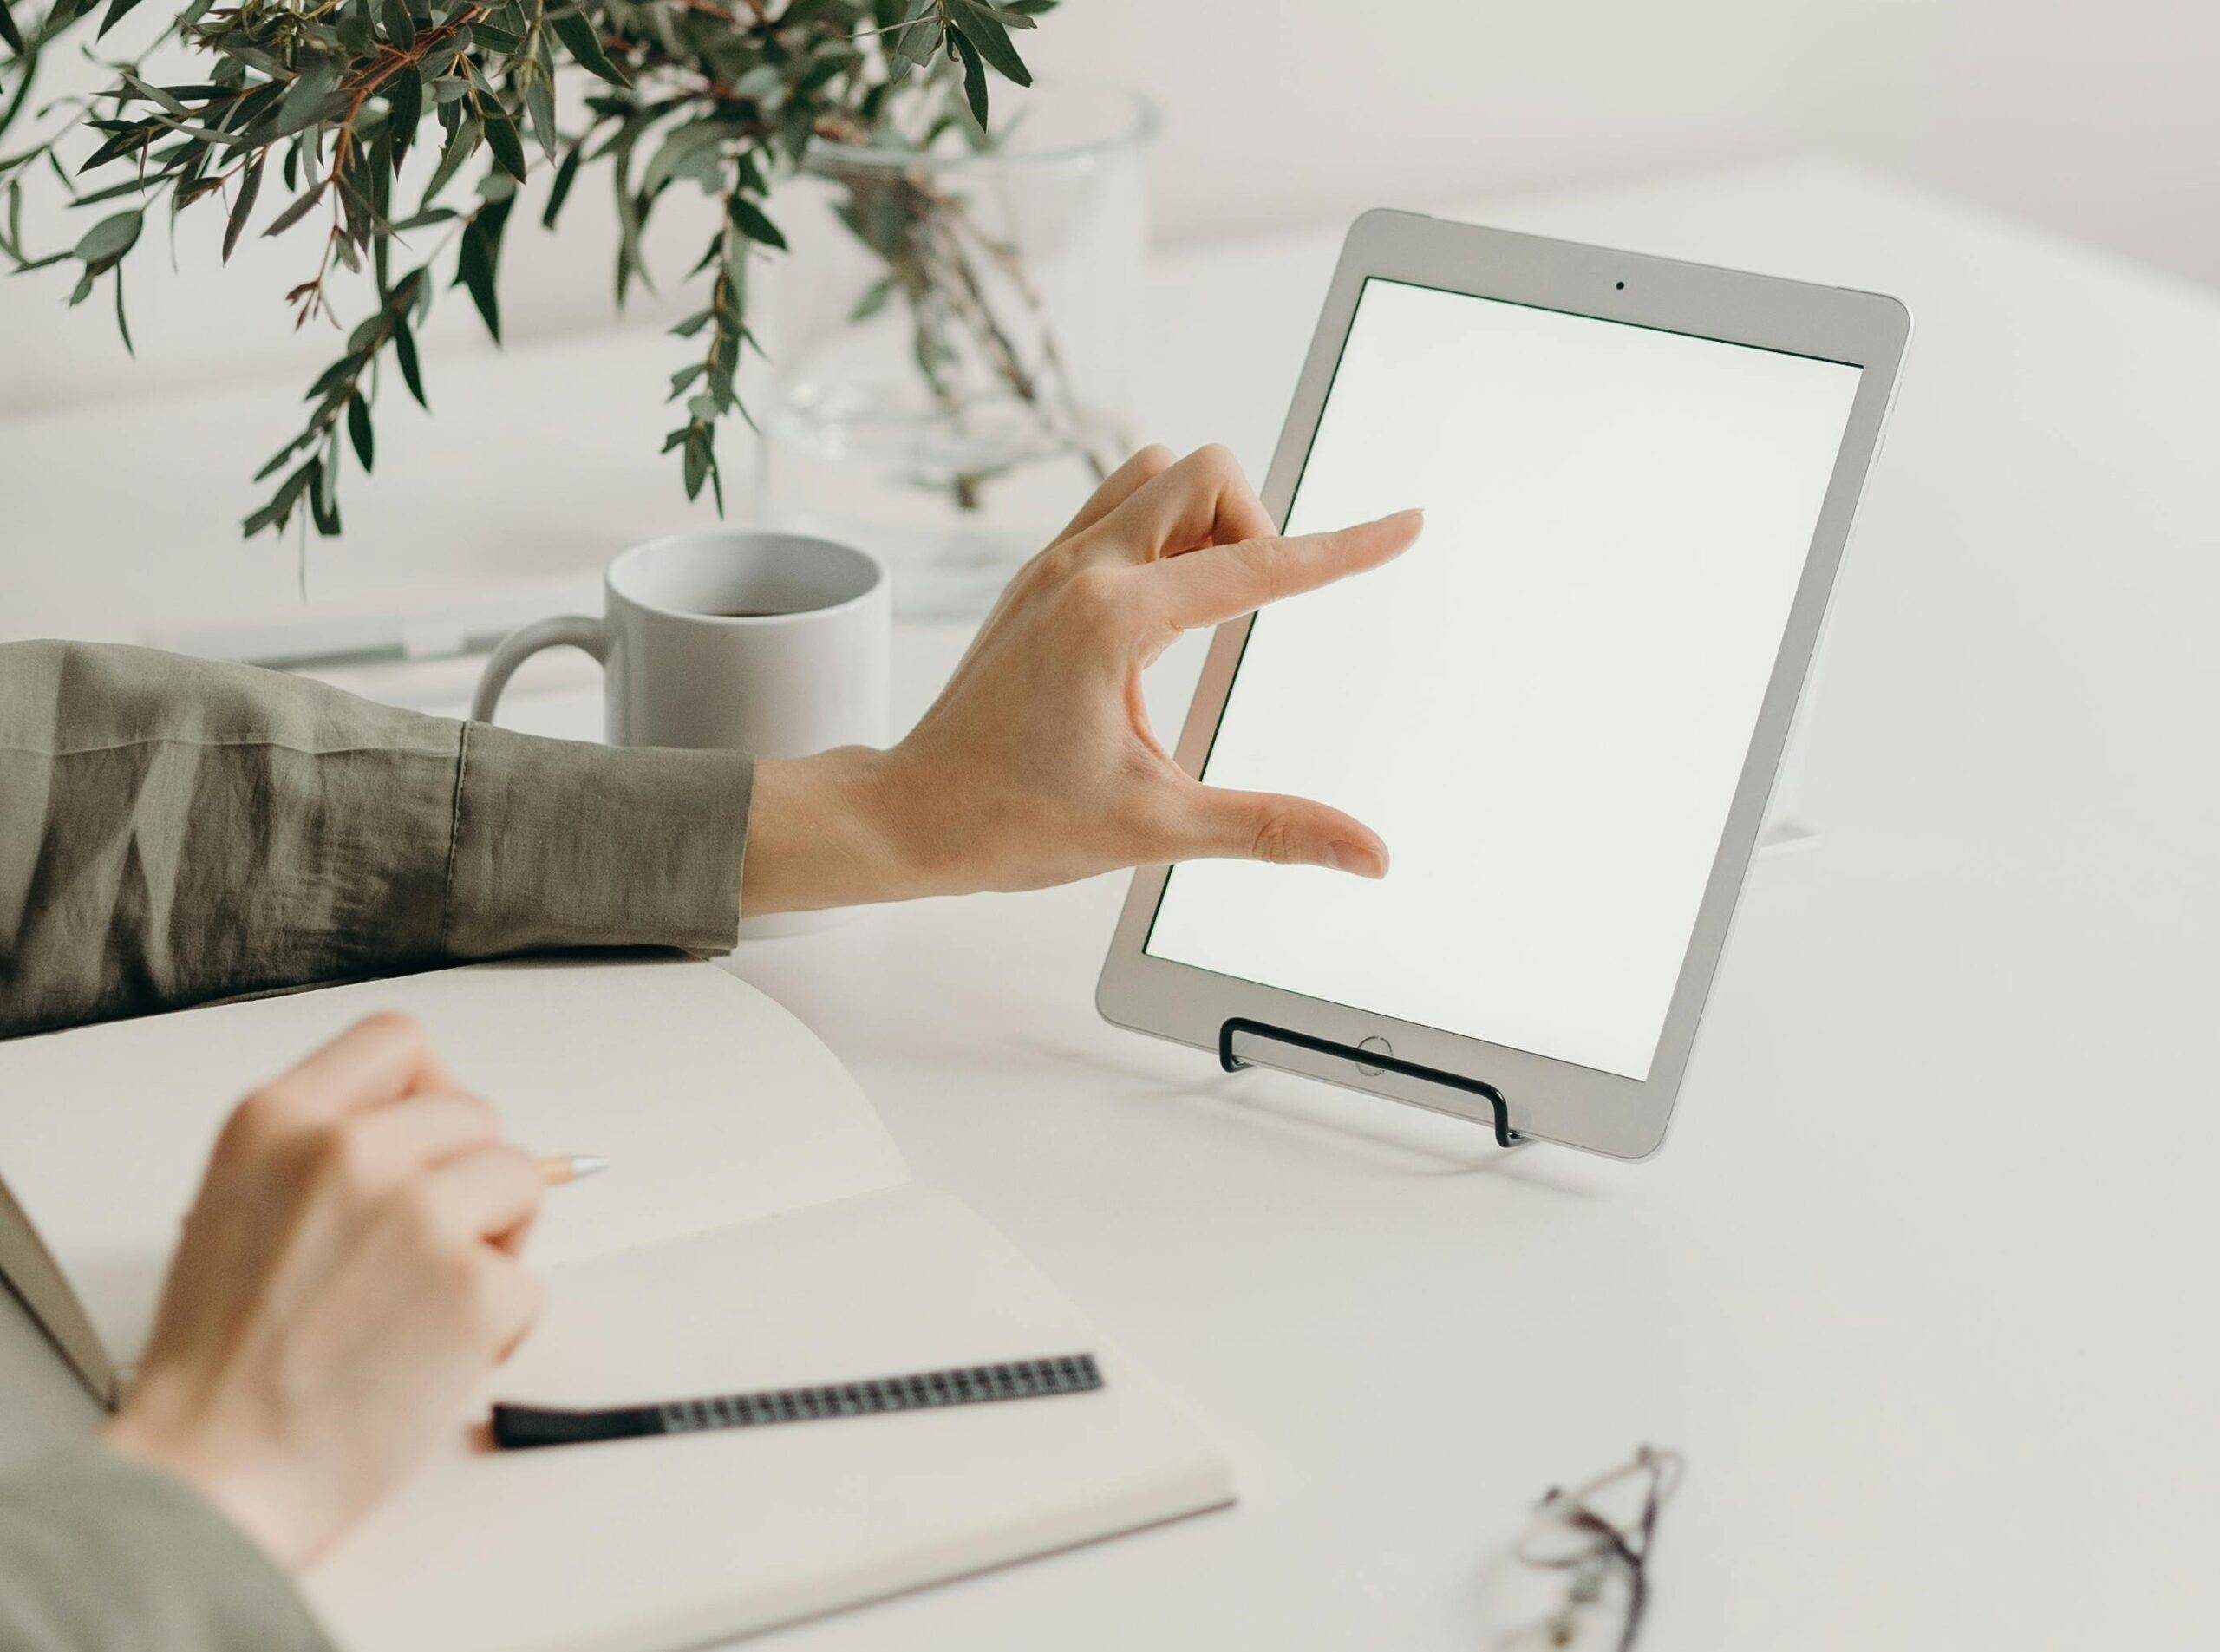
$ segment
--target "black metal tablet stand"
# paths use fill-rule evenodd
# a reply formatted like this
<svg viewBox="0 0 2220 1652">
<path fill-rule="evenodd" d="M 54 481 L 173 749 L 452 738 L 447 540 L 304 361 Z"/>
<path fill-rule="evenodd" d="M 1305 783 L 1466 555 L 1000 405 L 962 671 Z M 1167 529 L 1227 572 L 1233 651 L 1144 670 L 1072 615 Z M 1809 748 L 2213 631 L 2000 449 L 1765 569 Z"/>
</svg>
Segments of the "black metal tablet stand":
<svg viewBox="0 0 2220 1652">
<path fill-rule="evenodd" d="M 1232 1043 L 1237 1033 L 1281 1042 L 1316 1054 L 1345 1059 L 1364 1068 L 1388 1072 L 1481 1096 L 1492 1108 L 1494 1136 L 1498 1146 L 1508 1149 L 1526 1139 L 1508 1126 L 1507 1103 L 1498 1088 L 1483 1081 L 1453 1074 L 1396 1057 L 1390 1054 L 1340 1043 L 1246 1018 L 1228 1018 L 1222 1025 L 1218 1041 L 1219 1062 L 1226 1072 L 1234 1072 L 1250 1065 L 1235 1053 Z"/>
</svg>

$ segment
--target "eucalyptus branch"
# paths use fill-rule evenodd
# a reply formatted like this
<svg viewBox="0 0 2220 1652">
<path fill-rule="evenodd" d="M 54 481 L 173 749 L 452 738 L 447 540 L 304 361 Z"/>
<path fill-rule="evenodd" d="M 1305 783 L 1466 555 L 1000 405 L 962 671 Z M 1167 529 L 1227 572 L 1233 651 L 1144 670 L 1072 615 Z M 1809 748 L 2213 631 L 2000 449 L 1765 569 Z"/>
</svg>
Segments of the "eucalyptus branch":
<svg viewBox="0 0 2220 1652">
<path fill-rule="evenodd" d="M 427 407 L 411 324 L 412 315 L 421 322 L 433 291 L 428 265 L 408 272 L 387 293 L 376 310 L 354 330 L 344 354 L 312 383 L 306 398 L 314 405 L 304 429 L 277 452 L 255 475 L 256 481 L 267 480 L 299 459 L 268 501 L 245 519 L 245 531 L 249 537 L 267 528 L 281 533 L 304 501 L 319 533 L 336 535 L 342 530 L 336 493 L 341 465 L 340 434 L 343 420 L 350 443 L 366 475 L 373 470 L 375 444 L 370 411 L 376 387 L 364 388 L 382 353 L 391 347 L 409 391 L 421 406 Z"/>
<path fill-rule="evenodd" d="M 687 338 L 706 331 L 708 340 L 703 357 L 672 375 L 670 400 L 694 391 L 686 402 L 688 421 L 667 436 L 663 451 L 682 450 L 688 498 L 695 498 L 705 478 L 710 483 L 720 513 L 723 507 L 722 480 L 714 446 L 715 424 L 728 412 L 747 413 L 737 395 L 736 380 L 742 349 L 754 341 L 744 323 L 747 254 L 751 241 L 761 240 L 784 246 L 778 232 L 753 208 L 736 183 L 724 196 L 724 220 L 696 269 L 715 268 L 708 305 L 676 325 L 674 334 Z"/>
</svg>

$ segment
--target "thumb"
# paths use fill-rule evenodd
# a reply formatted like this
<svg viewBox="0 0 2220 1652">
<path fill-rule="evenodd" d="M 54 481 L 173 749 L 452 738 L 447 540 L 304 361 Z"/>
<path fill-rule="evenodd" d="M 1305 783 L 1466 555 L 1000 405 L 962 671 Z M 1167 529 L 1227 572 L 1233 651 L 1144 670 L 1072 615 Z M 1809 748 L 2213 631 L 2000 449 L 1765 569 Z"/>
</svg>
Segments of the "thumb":
<svg viewBox="0 0 2220 1652">
<path fill-rule="evenodd" d="M 1350 816 L 1313 800 L 1289 795 L 1195 787 L 1192 828 L 1185 848 L 1173 858 L 1213 857 L 1320 865 L 1375 878 L 1385 877 L 1388 862 L 1386 846 L 1377 834 Z"/>
</svg>

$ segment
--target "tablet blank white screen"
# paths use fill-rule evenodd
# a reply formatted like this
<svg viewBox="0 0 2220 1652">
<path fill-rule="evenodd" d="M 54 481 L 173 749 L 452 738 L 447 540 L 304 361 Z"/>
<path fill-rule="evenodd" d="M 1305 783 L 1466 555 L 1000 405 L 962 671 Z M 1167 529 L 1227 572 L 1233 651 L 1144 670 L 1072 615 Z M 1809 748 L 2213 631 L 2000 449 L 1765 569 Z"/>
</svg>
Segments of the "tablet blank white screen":
<svg viewBox="0 0 2220 1652">
<path fill-rule="evenodd" d="M 1239 862 L 1193 862 L 1171 873 L 1146 949 L 1151 955 L 1634 1078 L 1648 1076 L 1861 376 L 1857 367 L 1373 278 L 1366 283 L 1286 524 L 1292 534 L 1329 529 L 1418 505 L 1427 524 L 1414 548 L 1386 568 L 1265 611 L 1253 624 L 1203 776 L 1211 785 L 1307 794 L 1347 810 L 1382 834 L 1392 857 L 1387 879 Z"/>
</svg>

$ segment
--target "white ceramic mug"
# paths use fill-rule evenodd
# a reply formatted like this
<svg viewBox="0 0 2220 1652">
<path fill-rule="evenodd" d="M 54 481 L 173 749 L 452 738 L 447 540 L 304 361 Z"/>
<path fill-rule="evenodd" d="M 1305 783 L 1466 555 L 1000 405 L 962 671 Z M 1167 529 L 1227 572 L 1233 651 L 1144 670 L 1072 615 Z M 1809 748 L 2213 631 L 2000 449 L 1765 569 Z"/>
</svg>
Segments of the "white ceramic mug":
<svg viewBox="0 0 2220 1652">
<path fill-rule="evenodd" d="M 542 648 L 568 644 L 590 653 L 604 665 L 605 735 L 611 744 L 741 750 L 762 756 L 799 756 L 843 744 L 884 742 L 887 715 L 891 589 L 885 568 L 866 552 L 827 540 L 793 533 L 711 529 L 655 539 L 620 553 L 606 569 L 604 617 L 564 616 L 537 622 L 505 638 L 490 656 L 473 699 L 473 719 L 492 722 L 503 688 L 521 662 Z M 745 935 L 787 933 L 822 925 L 824 914 L 748 920 Z"/>
</svg>

